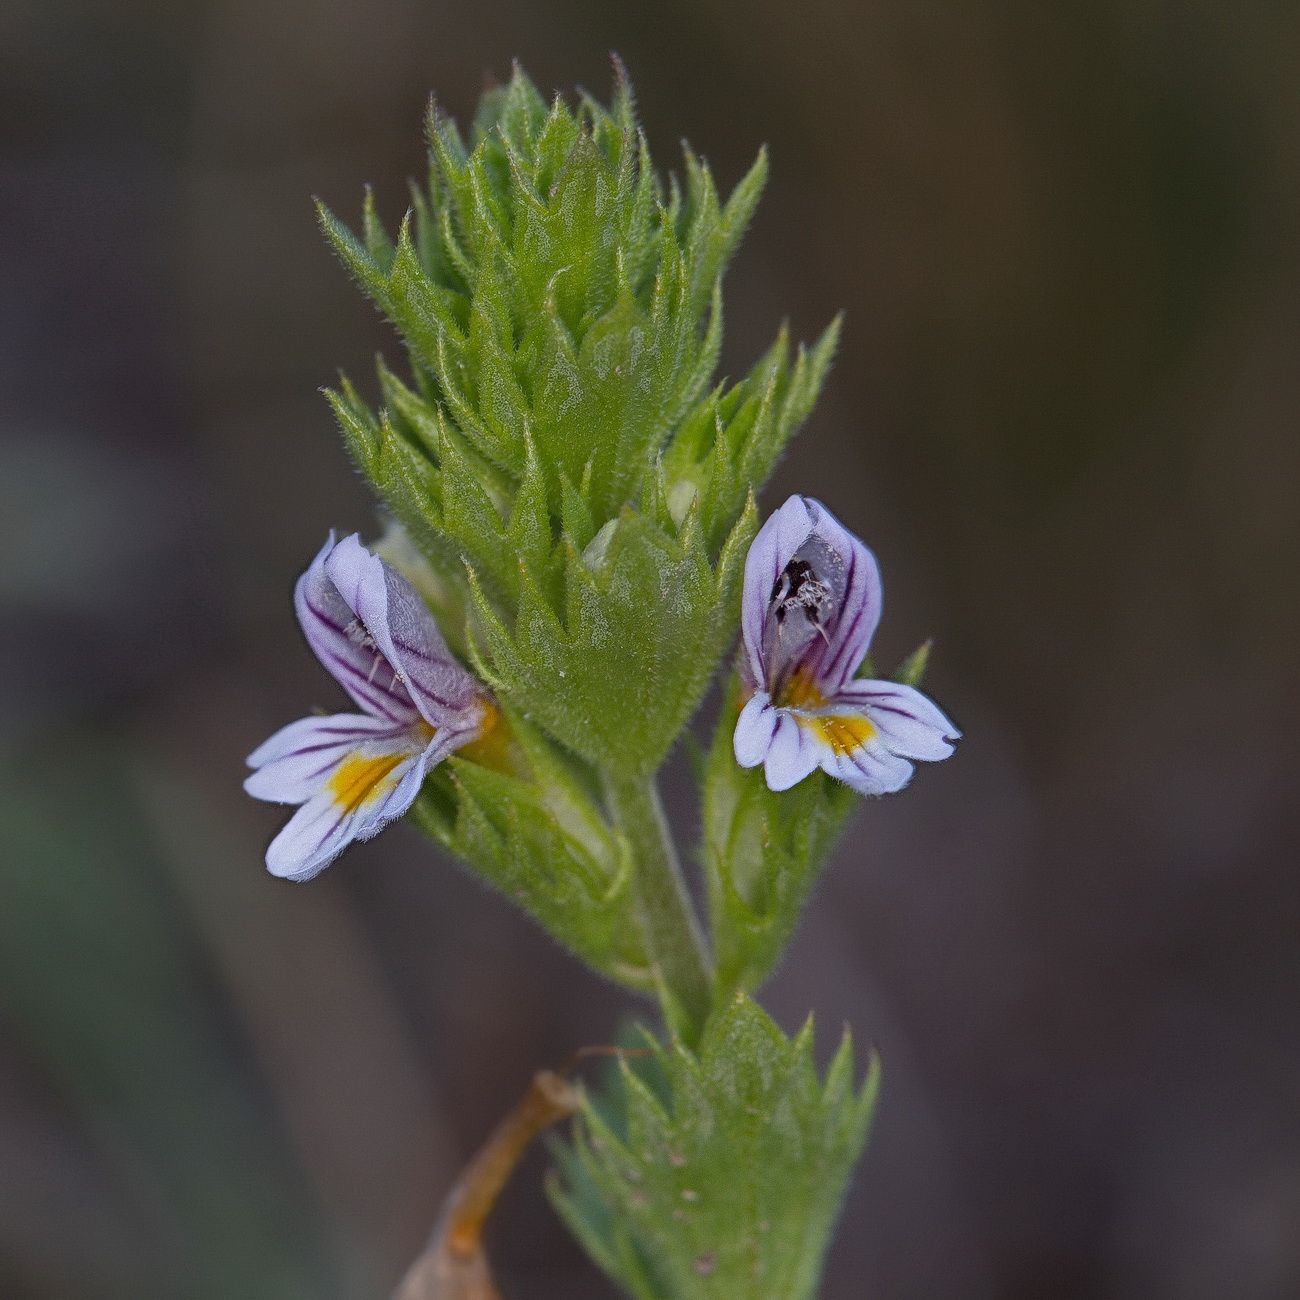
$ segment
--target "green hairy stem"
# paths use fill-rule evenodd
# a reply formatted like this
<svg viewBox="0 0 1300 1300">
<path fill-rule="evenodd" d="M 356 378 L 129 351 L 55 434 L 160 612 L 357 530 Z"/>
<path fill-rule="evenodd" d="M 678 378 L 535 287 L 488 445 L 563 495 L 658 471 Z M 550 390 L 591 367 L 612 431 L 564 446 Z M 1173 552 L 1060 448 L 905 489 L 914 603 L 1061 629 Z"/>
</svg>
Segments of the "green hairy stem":
<svg viewBox="0 0 1300 1300">
<path fill-rule="evenodd" d="M 610 778 L 607 782 L 608 797 L 617 822 L 630 843 L 635 863 L 635 893 L 645 943 L 660 979 L 660 999 L 668 1021 L 688 1045 L 696 1045 L 711 1010 L 712 974 L 706 955 L 703 934 L 690 899 L 655 784 L 651 781 Z"/>
</svg>

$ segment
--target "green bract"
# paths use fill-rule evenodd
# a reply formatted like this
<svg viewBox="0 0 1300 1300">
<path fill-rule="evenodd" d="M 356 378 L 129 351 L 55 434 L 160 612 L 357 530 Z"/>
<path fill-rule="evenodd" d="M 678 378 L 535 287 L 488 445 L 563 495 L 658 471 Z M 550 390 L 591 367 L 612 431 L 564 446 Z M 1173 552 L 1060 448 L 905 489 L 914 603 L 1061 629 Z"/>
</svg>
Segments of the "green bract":
<svg viewBox="0 0 1300 1300">
<path fill-rule="evenodd" d="M 625 838 L 608 823 L 582 772 L 536 730 L 514 713 L 508 715 L 511 731 L 522 752 L 518 773 L 500 771 L 454 757 L 429 780 L 411 812 L 419 826 L 535 917 L 560 942 L 602 974 L 641 992 L 653 992 L 655 982 L 637 922 L 631 850 Z"/>
<path fill-rule="evenodd" d="M 654 1069 L 637 1071 L 625 1062 L 612 1106 L 587 1105 L 577 1126 L 573 1147 L 560 1149 L 563 1180 L 551 1184 L 552 1200 L 593 1259 L 637 1300 L 804 1300 L 815 1294 L 821 1261 L 852 1167 L 861 1151 L 876 1097 L 879 1076 L 874 1061 L 861 1088 L 856 1087 L 851 1041 L 846 1034 L 823 1083 L 814 1068 L 812 1021 L 790 1042 L 754 1002 L 740 994 L 713 1019 L 697 1053 L 652 1042 Z"/>
<path fill-rule="evenodd" d="M 716 964 L 715 981 L 721 999 L 736 989 L 755 990 L 772 971 L 793 933 L 813 885 L 858 797 L 851 789 L 818 771 L 786 793 L 769 791 L 761 768 L 741 769 L 732 754 L 732 736 L 738 711 L 738 685 L 733 679 L 704 768 L 703 857 L 708 890 Z"/>
</svg>

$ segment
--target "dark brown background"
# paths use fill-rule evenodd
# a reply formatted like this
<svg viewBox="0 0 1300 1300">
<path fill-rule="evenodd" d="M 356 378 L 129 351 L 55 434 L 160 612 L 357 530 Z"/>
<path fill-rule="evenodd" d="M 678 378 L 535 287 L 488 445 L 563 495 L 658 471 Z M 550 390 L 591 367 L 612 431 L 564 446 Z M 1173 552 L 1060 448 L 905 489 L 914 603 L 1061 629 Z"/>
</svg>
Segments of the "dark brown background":
<svg viewBox="0 0 1300 1300">
<path fill-rule="evenodd" d="M 729 282 L 728 370 L 746 367 L 786 313 L 805 339 L 846 306 L 845 345 L 823 402 L 765 496 L 769 507 L 794 488 L 820 496 L 879 551 L 890 596 L 878 648 L 886 665 L 934 633 L 933 691 L 968 733 L 957 757 L 859 814 L 766 1001 L 788 1028 L 814 1007 L 828 1043 L 846 1019 L 885 1055 L 885 1101 L 830 1261 L 825 1300 L 1261 1300 L 1300 1296 L 1300 917 L 1296 838 L 1300 345 L 1300 10 L 1268 0 L 702 0 L 673 2 L 356 0 L 13 0 L 0 7 L 0 962 L 0 1291 L 5 1297 L 236 1300 L 383 1297 L 419 1243 L 451 1175 L 537 1067 L 610 1035 L 627 1005 L 404 827 L 356 849 L 309 888 L 270 881 L 259 855 L 280 814 L 241 796 L 242 757 L 273 728 L 339 695 L 297 640 L 289 585 L 330 527 L 372 529 L 374 516 L 316 391 L 342 365 L 368 385 L 371 352 L 398 348 L 315 235 L 310 194 L 353 216 L 369 179 L 391 220 L 421 159 L 420 117 L 429 88 L 463 119 L 484 80 L 520 55 L 539 86 L 608 88 L 607 50 L 624 54 L 661 166 L 687 134 L 729 185 L 767 140 L 774 180 Z M 505 1203 L 493 1236 L 509 1297 L 607 1297 L 543 1204 L 538 1155 Z"/>
</svg>

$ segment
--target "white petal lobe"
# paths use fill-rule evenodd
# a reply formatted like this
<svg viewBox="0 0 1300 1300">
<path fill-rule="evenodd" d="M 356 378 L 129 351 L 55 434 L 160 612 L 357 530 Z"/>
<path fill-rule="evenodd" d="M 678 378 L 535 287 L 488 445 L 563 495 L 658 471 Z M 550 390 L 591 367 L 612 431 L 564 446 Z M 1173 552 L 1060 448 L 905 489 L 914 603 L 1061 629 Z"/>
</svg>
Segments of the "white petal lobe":
<svg viewBox="0 0 1300 1300">
<path fill-rule="evenodd" d="M 765 774 L 769 789 L 779 792 L 790 788 L 811 774 L 817 767 L 822 756 L 818 742 L 790 713 L 782 710 L 765 760 Z"/>
<path fill-rule="evenodd" d="M 741 767 L 750 768 L 757 766 L 765 760 L 778 722 L 778 714 L 767 694 L 759 691 L 750 699 L 740 713 L 733 736 L 733 747 L 736 760 Z"/>
</svg>

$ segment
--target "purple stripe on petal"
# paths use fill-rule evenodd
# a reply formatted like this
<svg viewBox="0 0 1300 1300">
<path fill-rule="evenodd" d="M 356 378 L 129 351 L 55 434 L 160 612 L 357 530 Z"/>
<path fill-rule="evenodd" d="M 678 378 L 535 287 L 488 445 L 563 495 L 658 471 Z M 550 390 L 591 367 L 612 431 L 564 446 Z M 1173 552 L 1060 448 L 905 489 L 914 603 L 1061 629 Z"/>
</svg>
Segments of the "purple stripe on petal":
<svg viewBox="0 0 1300 1300">
<path fill-rule="evenodd" d="M 295 607 L 306 639 L 319 660 L 360 706 L 370 714 L 398 723 L 411 723 L 419 716 L 408 692 L 393 669 L 327 573 L 327 559 L 337 548 L 332 535 L 295 586 Z"/>
<path fill-rule="evenodd" d="M 296 805 L 307 802 L 327 783 L 340 764 L 355 753 L 373 757 L 391 753 L 418 752 L 423 747 L 413 739 L 409 728 L 367 715 L 346 715 L 300 719 L 279 730 L 248 758 L 249 765 L 257 769 L 243 784 L 247 793 L 262 800 Z"/>
<path fill-rule="evenodd" d="M 258 768 L 294 752 L 313 745 L 325 745 L 335 740 L 360 736 L 363 732 L 371 736 L 396 734 L 397 729 L 385 721 L 362 714 L 339 714 L 301 719 L 282 728 L 275 733 L 247 758 L 249 767 Z"/>
<path fill-rule="evenodd" d="M 845 567 L 845 584 L 842 599 L 833 619 L 828 619 L 828 645 L 824 644 L 816 661 L 811 665 L 824 692 L 831 695 L 853 676 L 866 654 L 880 618 L 883 601 L 879 566 L 872 551 L 847 529 L 820 503 L 813 503 L 817 509 L 815 532 L 819 539 L 842 557 Z"/>
<path fill-rule="evenodd" d="M 268 869 L 276 876 L 297 881 L 310 879 L 324 869 L 352 840 L 369 838 L 389 822 L 406 811 L 418 792 L 426 770 L 425 753 L 412 754 L 386 775 L 387 788 L 379 798 L 360 806 L 349 807 L 340 803 L 328 787 L 321 790 L 299 809 L 268 847 L 266 858 Z"/>
<path fill-rule="evenodd" d="M 864 711 L 877 730 L 881 741 L 892 752 L 907 758 L 929 761 L 938 761 L 952 755 L 954 747 L 952 742 L 960 738 L 961 732 L 930 699 L 914 688 L 900 683 L 866 679 L 848 682 L 835 697 L 835 703 Z"/>
<path fill-rule="evenodd" d="M 455 661 L 423 600 L 407 580 L 389 568 L 386 573 L 390 619 L 389 625 L 395 659 L 405 671 L 408 687 L 428 719 L 436 724 L 441 720 L 433 714 L 440 711 L 442 720 L 450 721 L 453 714 L 459 714 L 476 705 L 480 692 L 475 678 Z"/>
<path fill-rule="evenodd" d="M 779 710 L 779 718 L 765 760 L 765 774 L 769 790 L 780 791 L 788 789 L 804 779 L 816 769 L 822 757 L 821 746 L 815 737 L 787 711 Z"/>
<path fill-rule="evenodd" d="M 382 653 L 393 664 L 423 717 L 439 728 L 454 723 L 471 707 L 476 708 L 480 695 L 475 679 L 454 660 L 427 606 L 409 582 L 379 558 L 369 553 L 354 534 L 340 542 L 326 562 L 326 570 L 345 600 L 355 610 Z"/>
<path fill-rule="evenodd" d="M 745 651 L 745 665 L 750 686 L 757 687 L 772 686 L 771 666 L 764 663 L 764 645 L 773 587 L 792 558 L 811 533 L 813 521 L 809 505 L 802 496 L 791 496 L 761 527 L 747 553 L 743 586 L 742 609 L 742 633 Z"/>
<path fill-rule="evenodd" d="M 300 807 L 271 843 L 266 852 L 266 864 L 269 871 L 277 877 L 298 881 L 311 879 L 333 860 L 352 840 L 351 827 L 356 814 L 343 813 L 328 795 L 323 793 Z"/>
<path fill-rule="evenodd" d="M 851 605 L 847 599 L 855 589 L 855 580 L 859 565 L 858 555 L 851 547 L 847 554 L 830 548 L 842 567 L 835 606 L 824 620 L 825 636 L 809 643 L 804 655 L 805 667 L 825 691 L 828 683 L 835 678 L 835 662 L 842 649 L 846 627 L 851 630 L 865 613 L 860 604 Z M 829 544 L 819 537 L 824 546 Z"/>
<path fill-rule="evenodd" d="M 416 714 L 413 704 L 391 665 L 380 653 L 360 622 L 336 596 L 333 608 L 321 604 L 317 595 L 304 594 L 298 608 L 299 618 L 310 644 L 324 666 L 360 705 L 371 713 L 397 719 L 413 719 Z"/>
<path fill-rule="evenodd" d="M 815 674 L 826 692 L 833 693 L 857 668 L 869 647 L 870 633 L 866 628 L 870 621 L 869 612 L 864 605 L 859 605 L 854 611 L 844 610 L 835 630 L 828 635 L 832 648 L 823 648 L 822 662 L 817 665 Z M 860 648 L 861 654 L 855 653 Z"/>
<path fill-rule="evenodd" d="M 877 740 L 873 740 L 849 752 L 831 754 L 823 760 L 822 767 L 827 773 L 865 795 L 880 795 L 897 792 L 906 786 L 910 780 L 914 770 L 911 762 L 891 752 Z"/>
<path fill-rule="evenodd" d="M 429 744 L 425 752 L 426 763 L 430 769 L 459 749 L 479 737 L 481 717 L 475 714 L 472 722 L 453 724 L 438 729 L 433 739 Z"/>
</svg>

